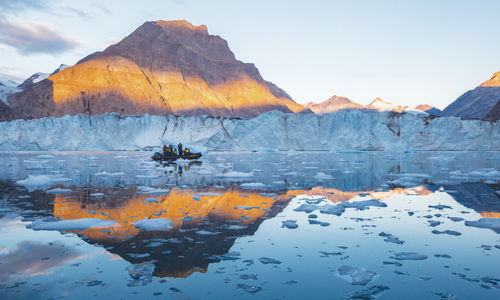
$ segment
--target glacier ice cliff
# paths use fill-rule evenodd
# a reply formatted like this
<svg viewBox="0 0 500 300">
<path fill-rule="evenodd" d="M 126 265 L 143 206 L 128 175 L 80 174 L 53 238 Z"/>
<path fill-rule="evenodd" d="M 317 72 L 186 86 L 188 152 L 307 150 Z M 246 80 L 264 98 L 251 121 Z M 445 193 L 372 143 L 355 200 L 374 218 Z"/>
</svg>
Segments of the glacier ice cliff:
<svg viewBox="0 0 500 300">
<path fill-rule="evenodd" d="M 284 150 L 358 150 L 362 151 L 383 150 L 394 152 L 408 152 L 428 150 L 500 150 L 500 123 L 480 120 L 463 120 L 453 117 L 427 117 L 395 112 L 367 113 L 356 111 L 349 112 L 345 111 L 322 115 L 286 114 L 272 110 L 252 119 L 200 116 L 173 116 L 151 115 L 120 116 L 116 114 L 66 116 L 59 118 L 47 118 L 31 120 L 18 120 L 0 123 L 0 151 L 37 150 L 49 151 L 54 150 L 136 150 L 151 146 L 160 146 L 162 139 L 203 146 L 211 150 L 257 150 L 261 149 Z"/>
</svg>

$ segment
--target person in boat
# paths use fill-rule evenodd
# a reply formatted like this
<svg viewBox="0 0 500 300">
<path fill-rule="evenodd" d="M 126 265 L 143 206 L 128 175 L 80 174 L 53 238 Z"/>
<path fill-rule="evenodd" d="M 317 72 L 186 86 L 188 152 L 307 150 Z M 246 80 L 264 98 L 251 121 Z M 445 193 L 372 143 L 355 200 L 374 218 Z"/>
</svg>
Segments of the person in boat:
<svg viewBox="0 0 500 300">
<path fill-rule="evenodd" d="M 177 155 L 177 149 L 174 149 L 173 155 Z"/>
<path fill-rule="evenodd" d="M 185 155 L 189 155 L 190 153 L 190 149 L 189 148 L 185 148 Z"/>
<path fill-rule="evenodd" d="M 164 145 L 163 148 L 163 154 L 166 155 L 167 155 L 168 149 L 166 145 Z"/>
<path fill-rule="evenodd" d="M 182 153 L 182 145 L 180 142 L 178 145 L 178 151 L 179 155 L 182 155 L 183 151 Z"/>
</svg>

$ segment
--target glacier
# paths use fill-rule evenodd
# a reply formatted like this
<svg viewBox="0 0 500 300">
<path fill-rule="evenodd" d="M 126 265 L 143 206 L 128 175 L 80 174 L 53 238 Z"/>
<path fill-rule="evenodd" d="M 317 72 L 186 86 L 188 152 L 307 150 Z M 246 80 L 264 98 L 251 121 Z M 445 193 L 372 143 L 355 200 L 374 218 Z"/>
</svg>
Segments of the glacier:
<svg viewBox="0 0 500 300">
<path fill-rule="evenodd" d="M 401 152 L 428 151 L 493 151 L 500 150 L 500 123 L 481 120 L 464 120 L 454 117 L 433 117 L 393 112 L 365 113 L 358 111 L 342 111 L 321 116 L 309 114 L 287 114 L 272 110 L 253 119 L 201 116 L 145 115 L 124 116 L 114 113 L 88 116 L 80 115 L 28 120 L 18 120 L 0 123 L 0 151 L 92 151 L 139 150 L 162 146 L 164 140 L 180 142 L 193 147 L 203 147 L 209 150 L 222 151 L 260 151 L 264 149 L 275 151 L 325 150 L 330 151 L 378 151 Z"/>
</svg>

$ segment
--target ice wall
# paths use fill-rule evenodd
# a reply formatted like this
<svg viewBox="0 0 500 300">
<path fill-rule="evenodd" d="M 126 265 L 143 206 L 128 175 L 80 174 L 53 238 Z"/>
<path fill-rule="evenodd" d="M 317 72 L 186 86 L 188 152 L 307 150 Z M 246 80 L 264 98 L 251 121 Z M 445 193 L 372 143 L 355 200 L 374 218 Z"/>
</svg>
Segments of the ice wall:
<svg viewBox="0 0 500 300">
<path fill-rule="evenodd" d="M 157 115 L 121 116 L 117 114 L 65 116 L 61 118 L 46 118 L 26 121 L 22 120 L 0 123 L 0 150 L 135 150 L 150 146 L 160 146 L 162 139 L 203 146 L 213 150 L 381 150 L 392 151 L 435 150 L 500 150 L 500 123 L 477 120 L 464 120 L 452 117 L 435 118 L 390 112 L 375 113 L 349 112 L 343 111 L 322 116 L 306 114 L 285 114 L 273 111 L 252 119 L 199 116 L 161 116 Z"/>
</svg>

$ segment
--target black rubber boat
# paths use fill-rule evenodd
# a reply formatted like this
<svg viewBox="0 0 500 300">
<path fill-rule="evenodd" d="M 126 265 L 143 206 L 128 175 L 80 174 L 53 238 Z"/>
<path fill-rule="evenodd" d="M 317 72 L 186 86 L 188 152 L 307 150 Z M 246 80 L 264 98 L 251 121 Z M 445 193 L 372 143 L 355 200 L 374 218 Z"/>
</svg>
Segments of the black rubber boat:
<svg viewBox="0 0 500 300">
<path fill-rule="evenodd" d="M 190 160 L 197 159 L 202 157 L 202 154 L 200 153 L 192 153 L 180 155 L 167 155 L 156 152 L 152 157 L 153 160 L 158 161 L 174 161 L 178 159 L 185 159 Z"/>
</svg>

